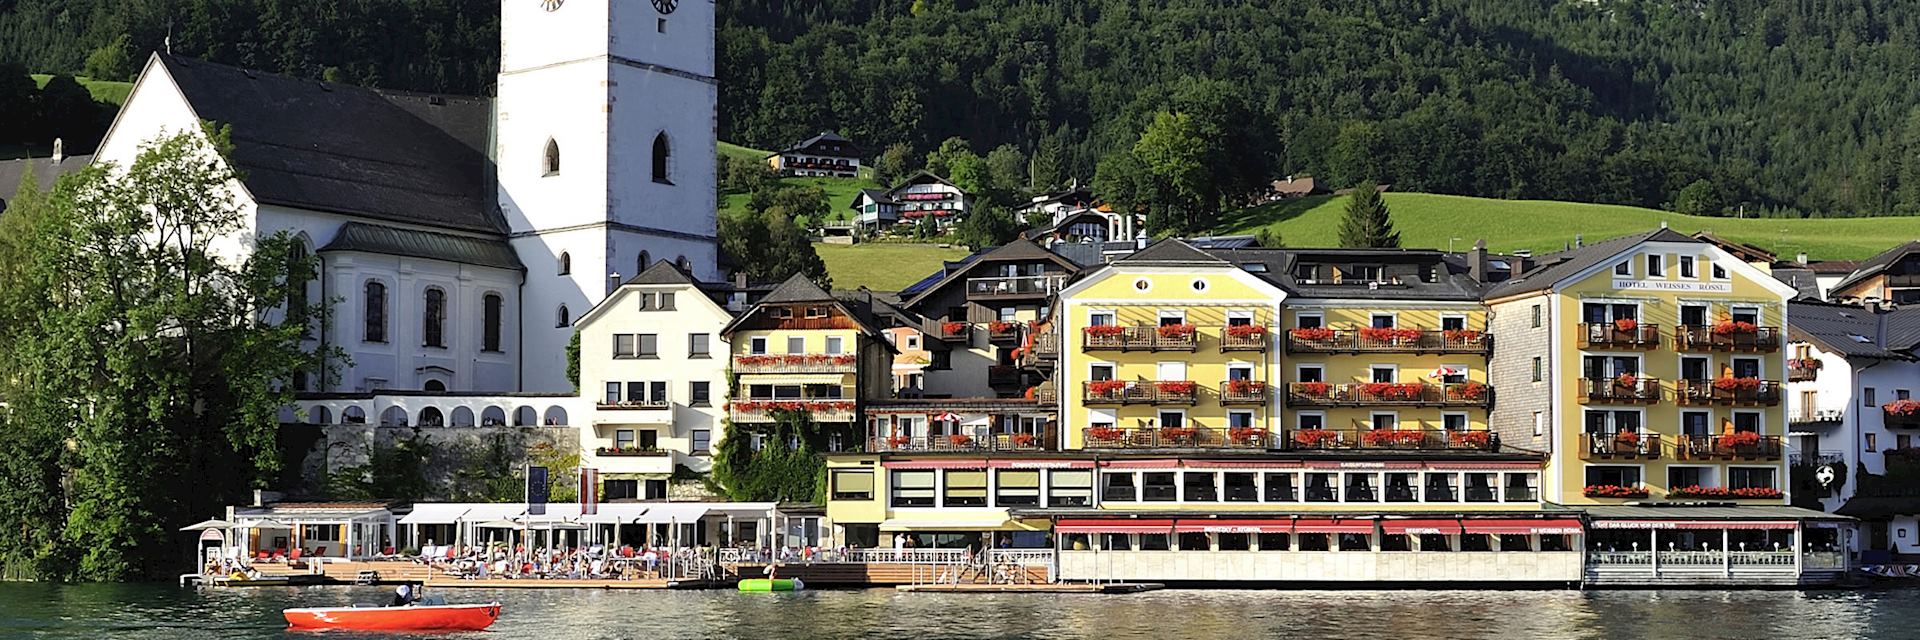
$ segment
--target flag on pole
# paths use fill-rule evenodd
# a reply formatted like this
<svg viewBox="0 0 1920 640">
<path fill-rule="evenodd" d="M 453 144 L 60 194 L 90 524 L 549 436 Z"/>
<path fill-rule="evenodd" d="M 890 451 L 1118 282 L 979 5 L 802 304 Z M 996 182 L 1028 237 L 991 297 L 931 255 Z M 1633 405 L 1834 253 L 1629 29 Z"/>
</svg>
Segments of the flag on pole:
<svg viewBox="0 0 1920 640">
<path fill-rule="evenodd" d="M 580 471 L 580 484 L 579 495 L 582 515 L 597 515 L 597 506 L 599 498 L 600 486 L 597 469 L 582 467 Z"/>
<path fill-rule="evenodd" d="M 527 514 L 532 515 L 544 515 L 546 504 L 549 498 L 548 477 L 548 469 L 541 466 L 528 466 L 526 477 L 526 488 Z"/>
</svg>

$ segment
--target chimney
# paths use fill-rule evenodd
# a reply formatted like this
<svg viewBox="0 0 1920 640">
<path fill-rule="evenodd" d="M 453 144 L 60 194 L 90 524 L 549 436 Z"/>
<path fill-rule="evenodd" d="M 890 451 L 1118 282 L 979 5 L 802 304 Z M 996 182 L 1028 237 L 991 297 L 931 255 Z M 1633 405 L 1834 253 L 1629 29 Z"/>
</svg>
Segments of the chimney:
<svg viewBox="0 0 1920 640">
<path fill-rule="evenodd" d="M 1574 241 L 1574 247 L 1578 248 L 1584 246 L 1583 240 L 1583 236 L 1580 234 L 1576 234 Z"/>
<path fill-rule="evenodd" d="M 747 287 L 747 274 L 743 271 L 737 271 L 733 273 L 733 284 L 736 289 L 743 290 Z"/>
<path fill-rule="evenodd" d="M 1469 274 L 1474 281 L 1481 282 L 1486 282 L 1489 275 L 1488 270 L 1489 266 L 1486 254 L 1486 244 L 1484 239 L 1478 239 L 1467 254 Z"/>
<path fill-rule="evenodd" d="M 1799 252 L 1796 256 L 1797 262 L 1803 265 L 1809 264 L 1809 255 L 1805 252 Z"/>
<path fill-rule="evenodd" d="M 65 157 L 63 147 L 63 140 L 59 138 L 55 138 L 52 144 L 52 154 L 51 159 L 53 165 L 59 165 L 63 162 Z"/>
</svg>

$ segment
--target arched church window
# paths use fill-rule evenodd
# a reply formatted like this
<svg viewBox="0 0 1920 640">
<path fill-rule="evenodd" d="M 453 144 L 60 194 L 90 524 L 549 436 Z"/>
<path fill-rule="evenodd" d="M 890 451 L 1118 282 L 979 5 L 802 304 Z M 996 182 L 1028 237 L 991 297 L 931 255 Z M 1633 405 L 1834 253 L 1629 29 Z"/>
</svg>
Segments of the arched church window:
<svg viewBox="0 0 1920 640">
<path fill-rule="evenodd" d="M 570 326 L 570 313 L 566 305 L 563 304 L 558 308 L 556 328 L 564 328 Z"/>
<path fill-rule="evenodd" d="M 639 255 L 637 261 L 637 267 L 636 274 L 644 272 L 651 264 L 650 252 L 642 250 Z"/>
<path fill-rule="evenodd" d="M 691 272 L 691 261 L 686 256 L 682 255 L 677 257 L 675 264 L 684 272 Z"/>
<path fill-rule="evenodd" d="M 386 342 L 386 321 L 387 309 L 386 288 L 383 283 L 376 281 L 368 281 L 365 286 L 364 315 L 365 325 L 362 339 L 367 342 L 380 343 Z"/>
<path fill-rule="evenodd" d="M 309 311 L 308 280 L 303 280 L 299 283 L 291 285 L 289 289 L 287 308 L 289 315 L 289 319 L 306 317 Z M 296 275 L 309 273 L 309 253 L 303 243 L 293 247 L 288 256 L 289 277 Z M 312 338 L 310 325 L 302 329 L 302 338 Z"/>
<path fill-rule="evenodd" d="M 445 306 L 445 292 L 438 288 L 430 288 L 425 291 L 424 297 L 423 320 L 423 346 L 444 348 Z"/>
<path fill-rule="evenodd" d="M 550 138 L 545 149 L 543 163 L 544 176 L 550 176 L 558 175 L 560 172 L 560 152 L 556 141 Z"/>
<path fill-rule="evenodd" d="M 562 252 L 559 257 L 558 266 L 558 275 L 570 275 L 571 271 L 571 260 L 570 253 L 566 252 Z"/>
<path fill-rule="evenodd" d="M 483 351 L 492 352 L 501 352 L 501 346 L 503 299 L 499 294 L 488 293 L 483 299 Z"/>
<path fill-rule="evenodd" d="M 663 131 L 657 135 L 653 142 L 652 149 L 652 180 L 659 183 L 670 184 L 669 175 L 670 145 L 666 135 Z"/>
</svg>

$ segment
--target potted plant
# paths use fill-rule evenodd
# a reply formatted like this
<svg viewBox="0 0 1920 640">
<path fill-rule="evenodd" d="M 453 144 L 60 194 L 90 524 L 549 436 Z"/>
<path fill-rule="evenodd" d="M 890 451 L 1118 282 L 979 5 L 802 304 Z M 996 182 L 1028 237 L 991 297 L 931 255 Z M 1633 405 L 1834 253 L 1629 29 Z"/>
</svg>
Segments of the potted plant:
<svg viewBox="0 0 1920 640">
<path fill-rule="evenodd" d="M 1195 325 L 1189 324 L 1172 324 L 1168 325 L 1162 325 L 1157 328 L 1158 335 L 1162 338 L 1173 340 L 1185 340 L 1190 339 L 1194 336 L 1196 329 Z"/>
<path fill-rule="evenodd" d="M 907 446 L 911 441 L 910 437 L 906 435 L 897 434 L 888 437 L 886 441 L 889 446 L 895 448 L 899 448 Z"/>
<path fill-rule="evenodd" d="M 1155 383 L 1155 387 L 1158 392 L 1164 395 L 1181 396 L 1190 396 L 1194 393 L 1196 386 L 1194 382 L 1188 381 L 1163 381 Z"/>
<path fill-rule="evenodd" d="M 1744 499 L 1778 499 L 1784 496 L 1783 492 L 1777 488 L 1765 487 L 1751 487 L 1747 488 L 1733 489 L 1730 493 L 1732 497 Z"/>
<path fill-rule="evenodd" d="M 1086 327 L 1084 331 L 1088 336 L 1104 338 L 1118 337 L 1125 332 L 1125 328 L 1117 325 L 1098 325 Z"/>
<path fill-rule="evenodd" d="M 1293 441 L 1300 446 L 1310 448 L 1318 448 L 1332 445 L 1338 441 L 1339 433 L 1324 429 L 1305 429 L 1293 432 Z"/>
<path fill-rule="evenodd" d="M 1624 318 L 1613 321 L 1614 330 L 1624 333 L 1630 333 L 1636 331 L 1639 325 L 1636 319 L 1630 318 Z"/>
<path fill-rule="evenodd" d="M 968 325 L 966 322 L 952 321 L 942 323 L 941 328 L 944 335 L 956 335 L 961 333 L 966 330 Z"/>
<path fill-rule="evenodd" d="M 989 331 L 994 334 L 1004 334 L 1013 331 L 1017 326 L 1016 322 L 1006 321 L 994 321 L 989 324 Z"/>
<path fill-rule="evenodd" d="M 1491 442 L 1491 433 L 1487 431 L 1454 431 L 1450 433 L 1450 439 L 1455 445 L 1475 449 L 1483 449 L 1489 446 Z"/>
<path fill-rule="evenodd" d="M 1616 388 L 1624 391 L 1630 395 L 1637 395 L 1638 378 L 1633 373 L 1624 373 L 1617 376 L 1614 380 Z"/>
<path fill-rule="evenodd" d="M 1241 379 L 1227 381 L 1224 390 L 1230 394 L 1243 396 L 1255 393 L 1257 388 L 1263 386 L 1259 383 L 1251 380 Z"/>
<path fill-rule="evenodd" d="M 1721 440 L 1724 445 L 1736 448 L 1738 450 L 1743 450 L 1750 449 L 1759 445 L 1763 438 L 1756 432 L 1738 432 L 1722 436 Z"/>
<path fill-rule="evenodd" d="M 1229 430 L 1229 438 L 1232 443 L 1238 445 L 1252 445 L 1264 441 L 1268 433 L 1266 429 L 1249 427 L 1238 427 Z"/>
<path fill-rule="evenodd" d="M 1368 342 L 1375 343 L 1392 343 L 1399 335 L 1398 331 L 1392 328 L 1374 327 L 1364 327 L 1359 330 L 1359 334 L 1362 339 Z"/>
<path fill-rule="evenodd" d="M 1293 389 L 1295 394 L 1305 397 L 1316 398 L 1322 398 L 1327 397 L 1331 389 L 1330 383 L 1317 381 L 1315 382 L 1299 382 L 1293 384 Z"/>
<path fill-rule="evenodd" d="M 1316 342 L 1323 342 L 1331 340 L 1336 336 L 1335 330 L 1327 327 L 1303 327 L 1290 330 L 1291 337 L 1297 341 Z"/>
<path fill-rule="evenodd" d="M 1178 444 L 1192 444 L 1197 433 L 1197 429 L 1190 427 L 1168 427 L 1160 429 L 1160 434 L 1163 440 Z"/>
<path fill-rule="evenodd" d="M 1231 337 L 1243 339 L 1258 338 L 1263 337 L 1267 334 L 1267 329 L 1264 325 L 1250 324 L 1232 325 L 1226 328 L 1227 335 Z"/>
<path fill-rule="evenodd" d="M 1106 426 L 1102 427 L 1093 427 L 1089 429 L 1087 433 L 1089 438 L 1095 441 L 1106 442 L 1115 442 L 1121 440 L 1125 435 L 1125 430 L 1115 427 Z"/>
<path fill-rule="evenodd" d="M 1641 486 L 1599 485 L 1589 485 L 1584 488 L 1583 494 L 1588 497 L 1601 498 L 1647 498 L 1648 490 Z"/>
<path fill-rule="evenodd" d="M 1920 400 L 1904 399 L 1894 401 L 1883 405 L 1883 410 L 1887 417 L 1903 425 L 1912 424 L 1916 418 L 1920 418 Z"/>
<path fill-rule="evenodd" d="M 1037 438 L 1033 433 L 1015 433 L 1010 436 L 1010 441 L 1015 447 L 1024 448 L 1032 446 L 1036 442 Z"/>
<path fill-rule="evenodd" d="M 1729 491 L 1723 487 L 1708 487 L 1696 485 L 1677 487 L 1668 490 L 1668 496 L 1675 498 L 1702 498 L 1725 497 L 1729 495 Z"/>
<path fill-rule="evenodd" d="M 1101 380 L 1088 383 L 1089 394 L 1098 398 L 1118 398 L 1126 387 L 1126 382 L 1117 380 Z"/>
<path fill-rule="evenodd" d="M 1447 390 L 1448 396 L 1453 399 L 1475 401 L 1483 399 L 1488 387 L 1483 383 L 1475 381 L 1468 381 L 1463 383 L 1448 385 Z"/>
<path fill-rule="evenodd" d="M 956 447 L 964 447 L 971 446 L 974 440 L 971 435 L 961 434 L 951 434 L 946 437 L 950 444 Z"/>
<path fill-rule="evenodd" d="M 1470 345 L 1477 344 L 1483 336 L 1482 332 L 1476 330 L 1464 329 L 1451 329 L 1442 331 L 1443 337 L 1449 344 L 1460 345 Z"/>
<path fill-rule="evenodd" d="M 1712 328 L 1712 332 L 1716 335 L 1728 335 L 1751 334 L 1756 333 L 1758 328 L 1755 324 L 1749 322 L 1725 320 L 1716 323 Z"/>
</svg>

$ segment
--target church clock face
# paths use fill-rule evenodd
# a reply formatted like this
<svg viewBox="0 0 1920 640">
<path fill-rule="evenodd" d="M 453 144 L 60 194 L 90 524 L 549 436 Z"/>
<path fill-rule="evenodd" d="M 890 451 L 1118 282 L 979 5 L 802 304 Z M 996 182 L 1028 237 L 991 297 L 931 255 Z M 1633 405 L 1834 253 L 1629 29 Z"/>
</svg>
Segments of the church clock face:
<svg viewBox="0 0 1920 640">
<path fill-rule="evenodd" d="M 674 12 L 677 7 L 677 0 L 652 0 L 652 4 L 660 14 L 670 14 Z"/>
<path fill-rule="evenodd" d="M 540 3 L 543 9 L 550 12 L 558 10 L 562 5 L 564 0 L 540 0 Z"/>
</svg>

